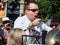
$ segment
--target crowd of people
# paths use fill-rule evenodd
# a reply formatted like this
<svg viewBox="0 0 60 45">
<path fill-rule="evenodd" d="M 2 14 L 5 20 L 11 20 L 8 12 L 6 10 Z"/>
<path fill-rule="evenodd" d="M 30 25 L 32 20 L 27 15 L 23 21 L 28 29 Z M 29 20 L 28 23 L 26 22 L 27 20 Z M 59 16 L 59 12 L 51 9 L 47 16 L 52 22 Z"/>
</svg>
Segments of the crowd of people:
<svg viewBox="0 0 60 45">
<path fill-rule="evenodd" d="M 57 20 L 55 20 L 55 18 L 51 20 L 51 22 L 50 22 L 50 26 L 48 26 L 47 24 L 43 22 L 43 20 L 39 18 L 36 17 L 38 16 L 38 12 L 39 12 L 39 7 L 38 7 L 38 4 L 36 2 L 33 2 L 33 1 L 29 2 L 25 5 L 25 14 L 23 16 L 19 17 L 14 21 L 14 24 L 13 24 L 14 26 L 12 26 L 13 21 L 8 18 L 8 17 L 5 17 L 5 18 L 0 18 L 0 45 L 29 45 L 29 44 L 43 44 L 45 40 L 46 35 L 52 30 L 55 29 L 56 27 L 60 30 L 60 21 L 59 21 L 60 18 L 56 18 Z M 25 35 L 25 37 L 22 36 Z M 45 31 L 47 32 L 45 33 Z M 27 36 L 29 37 L 27 38 Z M 54 27 L 54 26 L 56 26 Z M 24 38 L 22 39 L 22 38 Z M 58 21 L 57 20 L 58 20 Z M 44 32 L 44 33 L 43 32 Z M 60 35 L 59 35 L 60 36 Z M 39 37 L 40 36 L 40 37 Z M 44 39 L 44 40 L 43 40 Z"/>
</svg>

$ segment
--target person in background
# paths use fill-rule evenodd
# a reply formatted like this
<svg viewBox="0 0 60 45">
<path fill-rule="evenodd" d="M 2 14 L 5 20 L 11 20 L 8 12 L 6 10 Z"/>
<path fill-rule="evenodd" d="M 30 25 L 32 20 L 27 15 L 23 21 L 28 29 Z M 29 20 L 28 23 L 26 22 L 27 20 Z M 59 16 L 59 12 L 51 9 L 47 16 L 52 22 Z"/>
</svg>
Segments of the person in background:
<svg viewBox="0 0 60 45">
<path fill-rule="evenodd" d="M 54 29 L 55 28 L 59 28 L 60 30 L 60 22 L 56 21 L 58 22 L 55 21 L 55 23 L 52 19 L 50 27 Z"/>
<path fill-rule="evenodd" d="M 37 18 L 39 10 L 38 5 L 36 2 L 31 1 L 29 2 L 25 5 L 25 15 L 21 17 L 19 17 L 15 20 L 14 24 L 14 28 L 20 28 L 24 30 L 25 30 L 26 35 L 30 35 L 33 34 L 28 32 L 30 32 L 29 28 L 30 30 L 31 28 L 34 33 L 36 31 L 40 33 L 39 35 L 41 35 L 43 29 L 44 30 L 45 30 L 49 32 L 52 28 L 46 25 L 42 20 L 43 19 L 39 19 Z M 35 31 L 33 31 L 33 30 L 34 30 Z M 36 32 L 36 34 L 37 34 L 37 33 Z M 31 42 L 32 42 L 32 41 L 31 40 Z M 29 43 L 30 43 L 30 42 L 29 41 Z"/>
<path fill-rule="evenodd" d="M 56 15 L 58 14 L 54 14 L 51 16 L 51 20 L 50 27 L 54 29 L 55 28 L 56 28 L 60 29 L 60 16 Z"/>
<path fill-rule="evenodd" d="M 58 17 L 57 14 L 52 14 L 46 23 L 49 27 L 50 25 L 52 20 L 57 20 Z"/>
<path fill-rule="evenodd" d="M 2 28 L 3 23 L 2 22 L 2 18 L 0 18 L 0 45 L 5 45 L 3 40 L 4 36 L 4 34 Z"/>
<path fill-rule="evenodd" d="M 2 28 L 3 32 L 4 36 L 3 34 L 4 42 L 6 44 L 9 31 L 12 29 L 11 25 L 12 21 L 7 17 L 6 17 L 2 19 L 2 24 L 3 22 Z"/>
<path fill-rule="evenodd" d="M 0 2 L 0 18 L 4 18 L 5 16 L 5 6 L 3 5 L 6 5 L 2 2 Z"/>
<path fill-rule="evenodd" d="M 26 34 L 25 33 L 23 30 L 22 30 L 18 28 L 14 29 L 13 29 L 9 32 L 7 40 L 7 45 L 28 45 L 27 42 L 27 38 L 26 37 L 21 37 Z M 21 39 L 23 38 L 23 40 Z"/>
</svg>

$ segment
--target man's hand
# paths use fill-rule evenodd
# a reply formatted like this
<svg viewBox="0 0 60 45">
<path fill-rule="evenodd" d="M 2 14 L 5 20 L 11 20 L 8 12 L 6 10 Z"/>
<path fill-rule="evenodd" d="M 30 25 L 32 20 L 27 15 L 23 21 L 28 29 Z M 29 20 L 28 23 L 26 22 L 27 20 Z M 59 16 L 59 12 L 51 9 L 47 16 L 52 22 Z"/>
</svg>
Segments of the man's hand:
<svg viewBox="0 0 60 45">
<path fill-rule="evenodd" d="M 35 26 L 36 26 L 40 23 L 41 19 L 34 19 L 36 20 L 32 21 L 32 25 Z"/>
<path fill-rule="evenodd" d="M 36 26 L 40 23 L 41 19 L 36 19 L 30 23 L 29 26 L 31 27 L 32 26 Z"/>
</svg>

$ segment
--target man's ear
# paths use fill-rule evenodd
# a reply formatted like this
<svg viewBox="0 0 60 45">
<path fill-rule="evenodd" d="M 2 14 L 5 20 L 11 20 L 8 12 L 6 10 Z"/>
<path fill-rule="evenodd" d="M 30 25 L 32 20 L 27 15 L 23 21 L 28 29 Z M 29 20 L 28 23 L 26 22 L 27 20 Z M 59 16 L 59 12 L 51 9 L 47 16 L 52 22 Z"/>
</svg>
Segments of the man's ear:
<svg viewBox="0 0 60 45">
<path fill-rule="evenodd" d="M 28 14 L 28 10 L 26 8 L 25 13 Z"/>
</svg>

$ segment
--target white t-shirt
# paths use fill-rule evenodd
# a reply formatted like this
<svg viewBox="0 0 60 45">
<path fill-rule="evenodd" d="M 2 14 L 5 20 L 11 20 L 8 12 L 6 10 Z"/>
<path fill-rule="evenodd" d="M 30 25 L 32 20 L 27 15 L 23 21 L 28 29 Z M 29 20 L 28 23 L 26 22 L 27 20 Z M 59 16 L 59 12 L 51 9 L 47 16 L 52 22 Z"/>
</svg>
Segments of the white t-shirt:
<svg viewBox="0 0 60 45">
<path fill-rule="evenodd" d="M 27 17 L 25 14 L 24 16 L 20 17 L 17 18 L 14 23 L 14 28 L 21 28 L 23 30 L 27 29 L 29 26 L 30 21 L 31 22 Z M 52 28 L 48 26 L 42 21 L 38 24 L 40 25 L 35 26 L 34 29 L 39 32 L 43 31 L 41 30 L 46 30 L 48 33 L 51 29 L 52 31 Z M 28 29 L 26 32 L 27 35 L 29 35 Z"/>
</svg>

